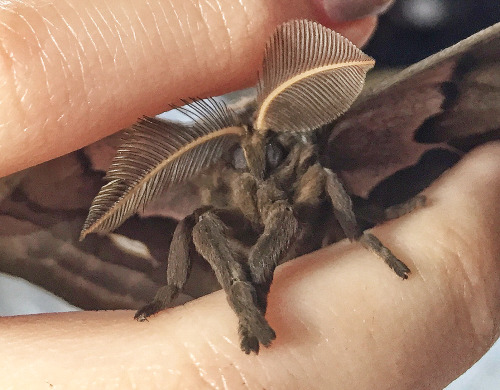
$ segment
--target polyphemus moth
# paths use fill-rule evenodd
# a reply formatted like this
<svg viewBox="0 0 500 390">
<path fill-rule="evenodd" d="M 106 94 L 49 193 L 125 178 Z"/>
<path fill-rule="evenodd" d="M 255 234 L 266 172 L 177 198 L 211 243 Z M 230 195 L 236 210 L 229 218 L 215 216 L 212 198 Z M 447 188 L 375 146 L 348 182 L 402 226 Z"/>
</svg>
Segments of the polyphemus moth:
<svg viewBox="0 0 500 390">
<path fill-rule="evenodd" d="M 86 219 L 86 210 L 102 183 L 102 170 L 107 163 L 98 160 L 118 144 L 116 136 L 71 154 L 11 176 L 2 180 L 0 252 L 2 256 L 1 270 L 36 282 L 84 309 L 144 307 L 135 315 L 140 320 L 178 301 L 172 301 L 182 289 L 192 298 L 217 289 L 217 280 L 227 292 L 229 302 L 238 315 L 242 349 L 248 353 L 269 345 L 275 336 L 264 316 L 274 268 L 281 262 L 346 237 L 360 240 L 367 248 L 373 250 L 403 279 L 412 272 L 365 228 L 425 205 L 418 192 L 475 145 L 500 138 L 500 23 L 493 26 L 396 74 L 363 88 L 365 73 L 375 62 L 340 35 L 311 21 L 292 21 L 279 26 L 265 48 L 264 62 L 255 99 L 247 99 L 244 106 L 228 105 L 216 99 L 186 101 L 187 105 L 178 109 L 193 120 L 189 125 L 145 117 L 128 129 Z M 170 251 L 166 282 L 164 286 L 165 259 Z M 165 198 L 178 207 L 164 208 Z M 214 271 L 213 275 L 200 257 L 206 259 Z M 151 303 L 147 304 L 158 287 L 158 293 Z"/>
</svg>

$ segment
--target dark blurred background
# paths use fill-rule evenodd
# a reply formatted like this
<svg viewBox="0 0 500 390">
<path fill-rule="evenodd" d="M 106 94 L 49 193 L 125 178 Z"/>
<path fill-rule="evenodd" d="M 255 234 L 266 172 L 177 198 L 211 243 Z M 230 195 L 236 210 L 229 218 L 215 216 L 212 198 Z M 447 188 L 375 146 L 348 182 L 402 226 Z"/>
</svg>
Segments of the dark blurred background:
<svg viewBox="0 0 500 390">
<path fill-rule="evenodd" d="M 376 59 L 378 67 L 399 67 L 408 65 L 418 61 L 440 50 L 452 45 L 482 29 L 500 21 L 500 0 L 397 0 L 389 11 L 381 17 L 377 31 L 368 45 L 364 50 Z"/>
</svg>

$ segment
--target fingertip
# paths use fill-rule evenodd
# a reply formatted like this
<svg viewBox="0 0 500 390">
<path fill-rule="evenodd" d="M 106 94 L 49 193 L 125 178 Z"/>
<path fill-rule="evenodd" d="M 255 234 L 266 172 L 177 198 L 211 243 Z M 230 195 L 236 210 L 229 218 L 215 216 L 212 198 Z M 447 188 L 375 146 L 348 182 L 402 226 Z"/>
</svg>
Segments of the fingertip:
<svg viewBox="0 0 500 390">
<path fill-rule="evenodd" d="M 366 45 L 372 36 L 377 26 L 378 20 L 377 16 L 368 16 L 354 21 L 338 23 L 333 26 L 334 30 L 347 37 L 354 43 L 359 47 Z"/>
<path fill-rule="evenodd" d="M 315 0 L 320 3 L 328 16 L 334 21 L 339 22 L 360 19 L 365 17 L 378 15 L 386 11 L 390 7 L 394 0 Z"/>
</svg>

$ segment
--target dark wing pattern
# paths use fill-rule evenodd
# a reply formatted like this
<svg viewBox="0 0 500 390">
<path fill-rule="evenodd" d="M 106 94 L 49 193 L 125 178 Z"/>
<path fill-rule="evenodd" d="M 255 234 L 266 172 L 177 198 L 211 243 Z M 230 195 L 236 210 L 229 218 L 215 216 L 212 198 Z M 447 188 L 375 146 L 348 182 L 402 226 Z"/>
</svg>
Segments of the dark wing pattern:
<svg viewBox="0 0 500 390">
<path fill-rule="evenodd" d="M 145 117 L 132 126 L 124 143 L 118 150 L 105 178 L 108 183 L 103 186 L 93 202 L 81 233 L 81 240 L 90 232 L 107 232 L 116 228 L 139 209 L 142 208 L 164 190 L 173 184 L 184 181 L 219 160 L 223 153 L 227 150 L 245 134 L 246 128 L 241 125 L 237 116 L 222 103 L 212 99 L 197 101 L 178 109 L 196 122 L 191 126 L 167 122 L 154 118 Z"/>
<path fill-rule="evenodd" d="M 305 20 L 296 20 L 280 25 L 267 45 L 265 51 L 262 74 L 258 84 L 258 103 L 259 109 L 253 126 L 260 131 L 266 130 L 299 132 L 310 131 L 334 120 L 348 109 L 361 91 L 364 83 L 366 73 L 374 64 L 374 60 L 365 54 L 343 36 L 317 23 Z"/>
<path fill-rule="evenodd" d="M 415 164 L 425 151 L 444 145 L 437 143 L 452 140 L 456 135 L 460 137 L 492 131 L 498 131 L 500 119 L 499 111 L 500 69 L 498 62 L 500 55 L 500 24 L 496 24 L 406 69 L 395 76 L 387 79 L 368 91 L 364 92 L 349 111 L 332 126 L 327 154 L 333 169 L 339 172 L 352 193 L 365 197 L 378 182 L 402 169 Z M 436 143 L 432 144 L 418 143 L 418 139 Z"/>
<path fill-rule="evenodd" d="M 443 112 L 427 119 L 418 130 L 416 137 L 417 141 L 426 142 L 448 142 L 464 150 L 474 145 L 476 141 L 484 142 L 489 139 L 500 139 L 500 23 L 487 31 L 497 34 L 488 35 L 489 39 L 481 42 L 481 47 L 474 50 L 468 55 L 463 56 L 458 62 L 451 80 L 443 85 L 446 99 L 443 105 Z"/>
</svg>

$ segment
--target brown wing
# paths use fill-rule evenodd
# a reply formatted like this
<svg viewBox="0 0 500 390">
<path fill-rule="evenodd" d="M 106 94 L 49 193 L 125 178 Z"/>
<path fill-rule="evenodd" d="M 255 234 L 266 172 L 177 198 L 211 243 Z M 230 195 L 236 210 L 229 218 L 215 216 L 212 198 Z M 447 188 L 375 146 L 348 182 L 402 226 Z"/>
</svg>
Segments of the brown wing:
<svg viewBox="0 0 500 390">
<path fill-rule="evenodd" d="M 378 182 L 399 170 L 416 163 L 424 152 L 440 145 L 417 142 L 416 135 L 422 140 L 437 142 L 449 141 L 457 135 L 464 136 L 487 132 L 499 128 L 500 110 L 499 92 L 500 68 L 497 63 L 500 56 L 500 24 L 496 24 L 412 66 L 363 93 L 350 110 L 332 126 L 327 154 L 331 161 L 332 168 L 339 172 L 351 191 L 357 195 L 365 197 Z"/>
</svg>

